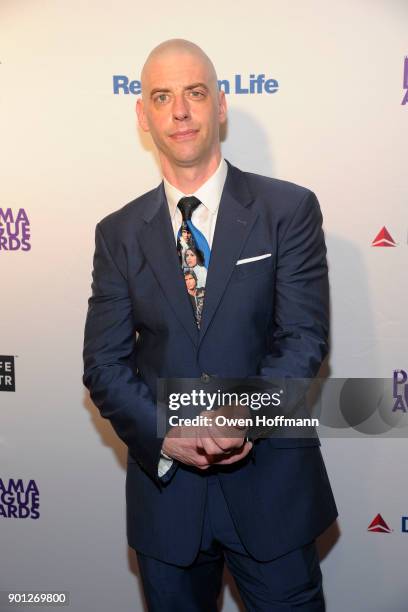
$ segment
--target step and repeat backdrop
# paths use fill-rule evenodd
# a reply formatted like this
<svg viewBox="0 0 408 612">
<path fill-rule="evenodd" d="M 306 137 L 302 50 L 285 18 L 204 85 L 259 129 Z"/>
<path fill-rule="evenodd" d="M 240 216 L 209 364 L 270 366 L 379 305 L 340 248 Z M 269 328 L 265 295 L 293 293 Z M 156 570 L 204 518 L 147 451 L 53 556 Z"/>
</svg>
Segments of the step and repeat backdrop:
<svg viewBox="0 0 408 612">
<path fill-rule="evenodd" d="M 331 289 L 331 352 L 323 375 L 334 378 L 390 379 L 390 393 L 381 399 L 391 415 L 408 411 L 407 303 L 408 207 L 407 155 L 408 91 L 408 1 L 400 0 L 293 1 L 265 0 L 219 2 L 209 0 L 200 7 L 184 0 L 141 4 L 130 1 L 1 0 L 0 9 L 0 120 L 1 126 L 0 245 L 0 591 L 31 591 L 69 593 L 69 606 L 76 612 L 144 610 L 135 553 L 127 547 L 125 516 L 125 448 L 91 402 L 81 380 L 83 330 L 90 290 L 95 225 L 101 218 L 159 183 L 160 173 L 151 142 L 136 126 L 135 104 L 140 91 L 140 71 L 147 53 L 159 42 L 176 36 L 198 43 L 214 61 L 229 107 L 228 127 L 223 139 L 223 156 L 242 169 L 292 181 L 311 188 L 320 200 L 328 249 Z M 403 612 L 408 610 L 407 563 L 408 543 L 407 436 L 371 435 L 357 426 L 353 436 L 333 434 L 322 439 L 322 448 L 339 508 L 339 520 L 320 541 L 328 612 Z M 242 608 L 230 578 L 226 574 L 221 609 L 232 612 Z"/>
</svg>

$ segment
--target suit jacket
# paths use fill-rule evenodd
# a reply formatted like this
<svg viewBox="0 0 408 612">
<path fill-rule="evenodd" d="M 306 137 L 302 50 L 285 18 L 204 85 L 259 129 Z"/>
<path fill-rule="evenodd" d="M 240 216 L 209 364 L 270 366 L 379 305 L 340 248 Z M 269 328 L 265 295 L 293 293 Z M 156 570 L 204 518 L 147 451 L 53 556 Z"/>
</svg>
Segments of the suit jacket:
<svg viewBox="0 0 408 612">
<path fill-rule="evenodd" d="M 221 200 L 212 248 L 201 327 L 198 331 L 178 259 L 163 184 L 104 218 L 97 226 L 92 289 L 85 330 L 83 380 L 103 417 L 108 418 L 129 449 L 126 484 L 128 544 L 144 554 L 178 565 L 190 565 L 199 549 L 209 473 L 176 462 L 167 483 L 160 482 L 157 471 L 162 441 L 156 434 L 156 383 L 158 378 L 194 378 L 212 376 L 231 378 L 258 376 L 273 378 L 314 378 L 328 349 L 328 287 L 326 253 L 319 204 L 313 192 L 292 183 L 243 172 L 230 164 Z M 216 470 L 238 532 L 248 552 L 260 561 L 270 560 L 312 540 L 335 520 L 337 512 L 317 438 L 257 439 L 250 454 L 240 462 Z M 237 266 L 236 261 L 271 252 L 273 256 Z"/>
</svg>

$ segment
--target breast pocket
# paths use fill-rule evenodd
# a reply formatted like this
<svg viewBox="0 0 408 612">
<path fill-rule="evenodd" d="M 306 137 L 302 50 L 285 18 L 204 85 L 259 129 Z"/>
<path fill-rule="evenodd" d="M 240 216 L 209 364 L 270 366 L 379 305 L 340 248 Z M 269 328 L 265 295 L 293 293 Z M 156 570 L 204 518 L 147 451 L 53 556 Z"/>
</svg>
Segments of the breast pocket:
<svg viewBox="0 0 408 612">
<path fill-rule="evenodd" d="M 251 258 L 246 258 L 250 261 L 246 261 L 243 257 L 243 262 L 235 265 L 234 278 L 238 280 L 241 279 L 245 279 L 262 274 L 272 273 L 274 269 L 274 259 L 273 255 L 259 259 L 250 260 Z"/>
</svg>

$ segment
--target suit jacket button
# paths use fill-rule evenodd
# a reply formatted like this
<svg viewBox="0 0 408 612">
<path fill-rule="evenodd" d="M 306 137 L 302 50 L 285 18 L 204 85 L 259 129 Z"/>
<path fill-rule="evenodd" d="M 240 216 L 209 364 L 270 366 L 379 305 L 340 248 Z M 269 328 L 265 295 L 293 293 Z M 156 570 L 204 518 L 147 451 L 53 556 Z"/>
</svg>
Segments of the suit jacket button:
<svg viewBox="0 0 408 612">
<path fill-rule="evenodd" d="M 201 381 L 205 383 L 208 383 L 210 381 L 211 377 L 210 375 L 204 372 L 203 372 L 201 376 Z"/>
</svg>

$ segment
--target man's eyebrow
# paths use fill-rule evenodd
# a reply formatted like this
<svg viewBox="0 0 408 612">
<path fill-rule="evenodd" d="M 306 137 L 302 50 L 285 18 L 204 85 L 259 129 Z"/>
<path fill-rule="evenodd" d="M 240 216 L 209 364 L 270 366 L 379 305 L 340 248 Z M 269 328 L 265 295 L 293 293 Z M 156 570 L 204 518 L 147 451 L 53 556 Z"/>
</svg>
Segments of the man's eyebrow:
<svg viewBox="0 0 408 612">
<path fill-rule="evenodd" d="M 208 86 L 201 82 L 196 82 L 198 83 L 194 83 L 184 88 L 185 90 L 189 90 L 194 89 L 198 87 L 200 87 L 208 91 Z"/>
<path fill-rule="evenodd" d="M 157 93 L 169 93 L 170 91 L 170 89 L 164 88 L 156 88 L 150 91 L 150 97 Z"/>
<path fill-rule="evenodd" d="M 191 84 L 183 88 L 187 91 L 200 87 L 204 89 L 205 89 L 208 93 L 209 89 L 207 85 L 201 82 Z M 150 97 L 152 97 L 157 93 L 169 93 L 172 91 L 169 89 L 164 87 L 162 88 L 156 88 L 152 89 L 150 93 Z"/>
</svg>

